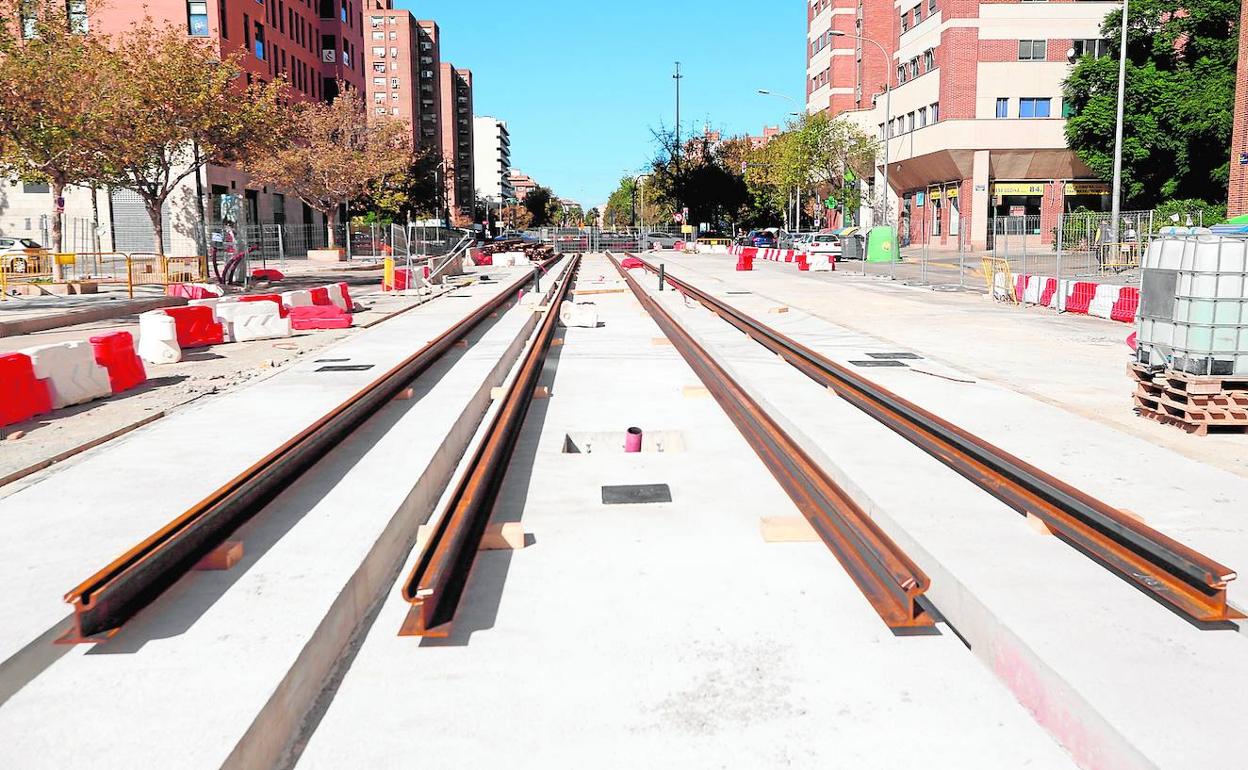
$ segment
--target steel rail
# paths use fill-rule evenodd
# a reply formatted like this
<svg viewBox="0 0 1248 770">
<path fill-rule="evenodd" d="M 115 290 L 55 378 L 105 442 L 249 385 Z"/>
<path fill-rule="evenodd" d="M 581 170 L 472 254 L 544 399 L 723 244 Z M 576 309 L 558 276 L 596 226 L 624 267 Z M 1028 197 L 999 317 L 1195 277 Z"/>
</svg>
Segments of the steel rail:
<svg viewBox="0 0 1248 770">
<path fill-rule="evenodd" d="M 456 611 L 463 593 L 536 387 L 558 322 L 560 305 L 567 296 L 579 266 L 580 256 L 576 255 L 564 273 L 560 284 L 550 290 L 542 321 L 499 408 L 485 429 L 485 440 L 478 446 L 445 509 L 423 547 L 419 558 L 403 584 L 401 595 L 411 606 L 399 632 L 400 636 L 448 637 L 451 632 Z"/>
<path fill-rule="evenodd" d="M 633 293 L 731 419 L 746 440 L 851 577 L 887 626 L 897 630 L 934 627 L 934 619 L 917 600 L 930 586 L 930 579 L 878 526 L 864 510 L 839 486 L 658 302 L 653 299 L 614 258 L 609 257 Z"/>
<path fill-rule="evenodd" d="M 797 368 L 1015 510 L 1038 517 L 1056 535 L 1176 611 L 1194 621 L 1215 623 L 1244 617 L 1227 603 L 1226 585 L 1237 576 L 1233 570 L 869 380 L 771 328 L 719 299 L 667 273 L 666 281 Z M 657 274 L 656 267 L 641 259 L 647 270 Z"/>
<path fill-rule="evenodd" d="M 281 491 L 347 437 L 484 320 L 515 299 L 515 294 L 534 279 L 528 274 L 502 289 L 494 298 L 297 434 L 67 593 L 64 598 L 73 605 L 73 626 L 57 643 L 88 643 L 104 641 L 115 634 L 121 626 L 175 583 L 189 569 L 259 511 Z"/>
</svg>

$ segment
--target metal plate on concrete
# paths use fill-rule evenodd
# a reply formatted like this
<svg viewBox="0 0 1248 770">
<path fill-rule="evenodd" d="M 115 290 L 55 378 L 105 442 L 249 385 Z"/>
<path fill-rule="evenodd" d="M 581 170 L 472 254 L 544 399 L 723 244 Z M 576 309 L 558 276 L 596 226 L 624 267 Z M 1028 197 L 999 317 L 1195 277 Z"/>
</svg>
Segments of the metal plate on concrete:
<svg viewBox="0 0 1248 770">
<path fill-rule="evenodd" d="M 361 365 L 339 365 L 323 366 L 317 369 L 316 372 L 351 372 L 366 371 L 373 368 L 376 365 L 368 364 Z"/>
<path fill-rule="evenodd" d="M 628 485 L 606 486 L 601 487 L 602 501 L 604 505 L 625 504 L 643 504 L 672 502 L 670 487 L 666 484 L 648 484 L 646 485 Z"/>
<path fill-rule="evenodd" d="M 890 360 L 851 361 L 848 362 L 854 366 L 866 368 L 899 367 L 906 368 L 908 365 L 900 361 Z"/>
<path fill-rule="evenodd" d="M 328 358 L 324 359 L 318 359 L 313 362 L 315 363 L 339 363 L 346 362 L 350 360 L 350 358 Z"/>
<path fill-rule="evenodd" d="M 867 355 L 873 359 L 882 360 L 921 360 L 921 356 L 913 353 L 904 353 L 868 353 Z"/>
</svg>

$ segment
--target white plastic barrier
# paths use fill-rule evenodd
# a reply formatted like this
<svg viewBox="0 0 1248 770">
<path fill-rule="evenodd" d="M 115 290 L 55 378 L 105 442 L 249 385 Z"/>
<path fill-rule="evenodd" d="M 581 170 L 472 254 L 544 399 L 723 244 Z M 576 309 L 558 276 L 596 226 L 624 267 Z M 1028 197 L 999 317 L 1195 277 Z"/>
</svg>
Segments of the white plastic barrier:
<svg viewBox="0 0 1248 770">
<path fill-rule="evenodd" d="M 175 320 L 159 309 L 140 314 L 139 342 L 136 352 L 144 361 L 154 364 L 171 364 L 179 362 L 183 356 L 177 337 Z"/>
<path fill-rule="evenodd" d="M 311 306 L 314 305 L 310 291 L 306 290 L 295 290 L 281 293 L 283 303 L 287 308 Z"/>
<path fill-rule="evenodd" d="M 328 294 L 331 301 L 345 312 L 352 313 L 354 309 L 347 299 L 348 291 L 345 283 L 338 283 L 327 286 Z"/>
<path fill-rule="evenodd" d="M 831 255 L 827 254 L 813 254 L 808 257 L 809 270 L 813 272 L 829 272 L 834 270 L 833 260 Z"/>
<path fill-rule="evenodd" d="M 1107 319 L 1111 319 L 1114 304 L 1118 301 L 1121 287 L 1108 284 L 1098 284 L 1096 292 L 1088 308 L 1088 315 Z"/>
<path fill-rule="evenodd" d="M 224 325 L 227 340 L 234 342 L 281 338 L 291 336 L 291 319 L 281 317 L 279 305 L 272 301 L 257 301 L 228 303 L 218 307 L 219 319 Z"/>
<path fill-rule="evenodd" d="M 209 307 L 213 310 L 214 316 L 214 320 L 218 321 L 220 320 L 217 312 L 218 304 L 222 301 L 221 298 L 207 298 L 205 299 L 190 300 L 187 305 L 194 306 L 204 306 Z"/>
<path fill-rule="evenodd" d="M 561 304 L 559 317 L 562 324 L 566 327 L 573 327 L 596 328 L 598 323 L 598 315 L 597 310 L 593 303 L 574 303 L 570 301 L 565 301 Z"/>
<path fill-rule="evenodd" d="M 111 395 L 111 386 L 107 369 L 96 363 L 92 345 L 86 341 L 74 341 L 27 348 L 20 351 L 32 360 L 35 377 L 47 380 L 53 409 L 86 402 Z"/>
</svg>

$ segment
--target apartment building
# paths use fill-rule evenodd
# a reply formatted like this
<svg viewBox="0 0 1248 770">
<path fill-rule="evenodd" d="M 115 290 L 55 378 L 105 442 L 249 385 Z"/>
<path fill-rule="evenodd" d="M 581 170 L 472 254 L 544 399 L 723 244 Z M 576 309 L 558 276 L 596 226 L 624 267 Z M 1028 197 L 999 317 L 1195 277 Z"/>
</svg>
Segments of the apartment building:
<svg viewBox="0 0 1248 770">
<path fill-rule="evenodd" d="M 751 135 L 747 137 L 752 149 L 759 149 L 767 145 L 778 136 L 781 132 L 780 126 L 765 126 L 761 135 Z"/>
<path fill-rule="evenodd" d="M 516 196 L 510 181 L 511 164 L 510 159 L 510 138 L 506 122 L 489 116 L 473 117 L 473 131 L 474 175 L 478 193 L 483 199 L 500 203 Z"/>
<path fill-rule="evenodd" d="M 360 89 L 364 88 L 361 0 L 147 0 L 141 3 L 112 3 L 95 6 L 79 0 L 69 0 L 70 11 L 82 15 L 70 21 L 85 31 L 112 34 L 127 31 L 147 14 L 158 24 L 169 24 L 191 37 L 206 39 L 225 56 L 241 50 L 248 79 L 265 82 L 281 75 L 288 79 L 296 98 L 331 101 L 340 81 Z M 169 253 L 201 253 L 204 212 L 211 221 L 219 216 L 221 195 L 242 194 L 247 222 L 322 224 L 322 217 L 296 199 L 267 188 L 247 189 L 248 177 L 232 168 L 211 166 L 186 180 L 166 205 L 165 246 Z M 94 201 L 89 189 L 71 188 L 65 195 L 65 247 L 72 250 L 151 251 L 153 234 L 150 221 L 138 196 L 127 190 L 99 190 Z M 0 196 L 0 233 L 48 241 L 49 200 L 46 185 L 10 181 Z"/>
<path fill-rule="evenodd" d="M 528 194 L 538 187 L 539 183 L 531 177 L 517 169 L 512 168 L 509 174 L 509 182 L 514 192 L 517 201 L 524 201 Z"/>
<path fill-rule="evenodd" d="M 808 4 L 808 111 L 844 115 L 888 144 L 890 213 L 905 240 L 937 246 L 982 249 L 990 245 L 995 234 L 1022 222 L 1027 235 L 1042 243 L 1050 242 L 1060 211 L 1077 207 L 1108 209 L 1108 188 L 1066 147 L 1061 83 L 1079 56 L 1106 54 L 1099 25 L 1117 3 L 948 0 L 862 0 L 846 7 L 846 0 L 812 0 Z M 884 150 L 881 146 L 876 176 L 868 200 L 883 181 Z M 871 56 L 889 54 L 882 73 Z M 1007 226 L 1006 217 L 1028 216 Z M 863 210 L 862 220 L 870 224 L 871 211 Z M 893 90 L 885 99 L 885 83 Z"/>
<path fill-rule="evenodd" d="M 448 62 L 442 62 L 440 66 L 441 109 L 440 124 L 445 185 L 449 210 L 471 220 L 475 203 L 475 186 L 473 160 L 473 99 L 472 74 L 470 70 L 459 68 Z"/>
</svg>

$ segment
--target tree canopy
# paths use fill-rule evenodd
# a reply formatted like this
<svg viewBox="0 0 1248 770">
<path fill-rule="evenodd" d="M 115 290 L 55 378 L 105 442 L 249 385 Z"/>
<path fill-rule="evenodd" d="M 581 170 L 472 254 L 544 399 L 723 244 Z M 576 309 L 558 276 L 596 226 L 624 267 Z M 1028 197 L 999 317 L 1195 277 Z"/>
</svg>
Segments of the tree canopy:
<svg viewBox="0 0 1248 770">
<path fill-rule="evenodd" d="M 1234 0 L 1137 0 L 1131 3 L 1128 30 L 1123 152 L 1123 199 L 1128 207 L 1151 207 L 1164 200 L 1176 198 L 1220 199 L 1226 189 L 1234 98 L 1240 3 Z M 1108 55 L 1100 58 L 1085 54 L 1076 64 L 1064 84 L 1064 97 L 1069 116 L 1066 126 L 1067 143 L 1102 180 L 1112 178 L 1122 11 L 1113 11 L 1106 18 L 1101 30 L 1108 43 Z"/>
</svg>

